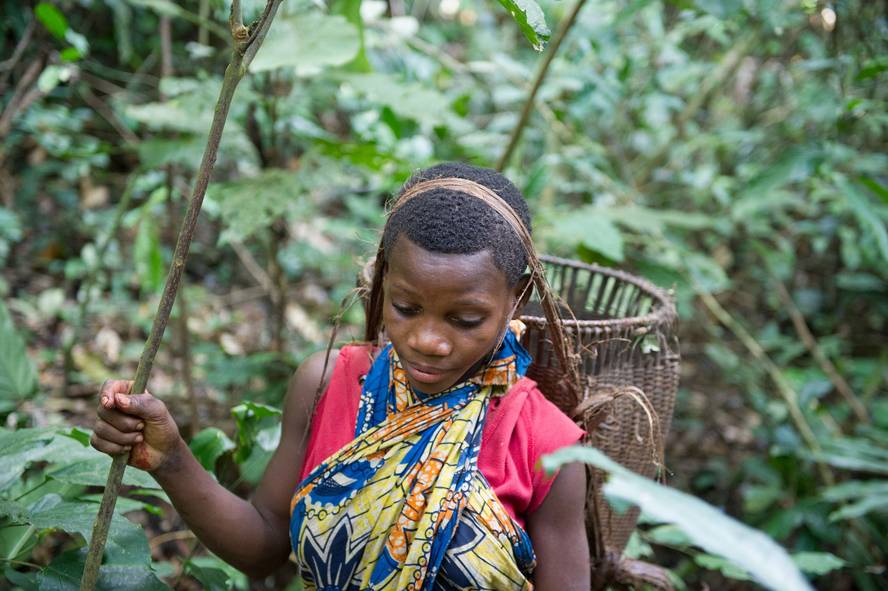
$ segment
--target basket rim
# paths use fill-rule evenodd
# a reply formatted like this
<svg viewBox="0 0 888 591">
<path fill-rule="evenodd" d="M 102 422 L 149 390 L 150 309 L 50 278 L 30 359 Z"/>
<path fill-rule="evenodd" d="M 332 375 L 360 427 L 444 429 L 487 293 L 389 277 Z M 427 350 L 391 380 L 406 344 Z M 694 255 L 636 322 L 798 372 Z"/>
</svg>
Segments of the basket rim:
<svg viewBox="0 0 888 591">
<path fill-rule="evenodd" d="M 668 326 L 674 323 L 677 317 L 677 313 L 673 297 L 670 293 L 645 279 L 627 272 L 591 263 L 544 254 L 539 257 L 541 262 L 565 266 L 588 271 L 612 277 L 635 286 L 648 295 L 654 300 L 651 311 L 643 315 L 620 318 L 614 318 L 590 320 L 576 320 L 568 318 L 562 318 L 562 325 L 579 329 L 626 327 L 650 325 Z M 520 318 L 524 323 L 546 324 L 546 319 L 541 316 L 526 315 L 522 314 Z"/>
</svg>

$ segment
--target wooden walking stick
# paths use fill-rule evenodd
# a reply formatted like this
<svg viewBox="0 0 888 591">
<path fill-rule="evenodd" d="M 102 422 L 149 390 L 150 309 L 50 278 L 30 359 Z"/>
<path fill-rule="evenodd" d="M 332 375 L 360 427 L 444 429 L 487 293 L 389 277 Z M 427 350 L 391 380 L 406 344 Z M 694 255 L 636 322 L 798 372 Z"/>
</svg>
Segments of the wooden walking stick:
<svg viewBox="0 0 888 591">
<path fill-rule="evenodd" d="M 196 176 L 189 205 L 182 226 L 179 231 L 172 262 L 148 339 L 141 355 L 131 391 L 139 393 L 145 390 L 153 361 L 159 347 L 177 292 L 202 203 L 216 159 L 221 138 L 235 90 L 261 45 L 268 31 L 279 6 L 283 0 L 268 0 L 261 16 L 248 27 L 243 24 L 239 0 L 232 0 L 229 22 L 233 43 L 232 57 L 226 69 L 219 97 L 216 104 L 205 151 Z M 123 474 L 130 455 L 126 453 L 114 457 L 93 529 L 80 587 L 80 591 L 93 591 L 98 577 L 104 549 Z"/>
</svg>

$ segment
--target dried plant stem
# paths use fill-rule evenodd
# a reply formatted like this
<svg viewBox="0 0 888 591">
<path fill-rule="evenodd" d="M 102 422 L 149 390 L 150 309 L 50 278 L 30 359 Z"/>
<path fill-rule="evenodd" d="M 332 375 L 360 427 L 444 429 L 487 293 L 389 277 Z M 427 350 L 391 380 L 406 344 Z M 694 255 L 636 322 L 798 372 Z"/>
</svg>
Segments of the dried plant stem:
<svg viewBox="0 0 888 591">
<path fill-rule="evenodd" d="M 856 416 L 862 422 L 868 424 L 872 421 L 865 407 L 846 381 L 820 347 L 808 326 L 803 314 L 796 305 L 782 281 L 772 275 L 773 282 L 776 287 L 778 295 L 788 312 L 794 327 L 800 339 L 821 369 L 827 376 L 835 388 L 846 401 Z"/>
<path fill-rule="evenodd" d="M 285 348 L 285 336 L 286 309 L 287 303 L 285 278 L 283 270 L 279 260 L 279 254 L 287 236 L 286 222 L 280 217 L 271 226 L 268 250 L 268 275 L 271 281 L 270 297 L 272 306 L 271 321 L 271 349 L 278 353 L 283 353 Z"/>
<path fill-rule="evenodd" d="M 200 17 L 198 33 L 198 42 L 202 45 L 209 45 L 209 34 L 206 23 L 209 19 L 210 13 L 210 5 L 209 0 L 200 0 L 198 16 Z"/>
<path fill-rule="evenodd" d="M 268 0 L 262 16 L 253 26 L 248 28 L 249 36 L 244 42 L 239 42 L 239 35 L 243 36 L 239 2 L 233 2 L 231 21 L 239 24 L 239 30 L 231 30 L 236 43 L 231 60 L 226 69 L 221 91 L 216 105 L 207 143 L 197 175 L 185 219 L 179 233 L 171 265 L 150 334 L 141 356 L 131 391 L 139 393 L 145 390 L 153 361 L 159 347 L 177 292 L 202 203 L 209 181 L 234 93 L 264 38 L 282 0 Z M 114 457 L 92 534 L 80 587 L 81 591 L 93 591 L 97 580 L 110 524 L 123 475 L 128 459 L 128 453 Z"/>
<path fill-rule="evenodd" d="M 574 23 L 586 0 L 577 0 L 567 17 L 562 21 L 556 34 L 551 42 L 541 63 L 524 104 L 517 124 L 513 129 L 506 148 L 500 157 L 496 165 L 497 170 L 502 171 L 508 163 L 521 138 L 523 131 L 527 124 L 539 90 L 550 66 L 564 39 Z"/>
<path fill-rule="evenodd" d="M 701 291 L 697 294 L 705 306 L 716 319 L 736 336 L 754 358 L 760 362 L 776 386 L 778 391 L 786 404 L 791 418 L 806 445 L 815 456 L 814 460 L 822 479 L 827 485 L 835 484 L 835 478 L 829 466 L 819 459 L 822 449 L 798 402 L 798 395 L 763 348 L 747 330 L 725 310 L 717 300 L 709 293 Z"/>
</svg>

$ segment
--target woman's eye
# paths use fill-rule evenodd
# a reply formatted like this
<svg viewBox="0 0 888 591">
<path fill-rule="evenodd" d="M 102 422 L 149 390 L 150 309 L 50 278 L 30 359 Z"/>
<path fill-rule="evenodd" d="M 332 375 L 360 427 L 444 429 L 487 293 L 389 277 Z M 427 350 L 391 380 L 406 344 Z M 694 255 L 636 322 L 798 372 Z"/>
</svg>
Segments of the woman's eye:
<svg viewBox="0 0 888 591">
<path fill-rule="evenodd" d="M 480 326 L 484 322 L 484 318 L 466 318 L 454 317 L 452 320 L 456 325 L 462 328 L 474 328 Z"/>
<path fill-rule="evenodd" d="M 410 316 L 415 314 L 419 311 L 415 307 L 402 305 L 398 304 L 392 303 L 392 307 L 400 314 L 406 316 Z"/>
</svg>

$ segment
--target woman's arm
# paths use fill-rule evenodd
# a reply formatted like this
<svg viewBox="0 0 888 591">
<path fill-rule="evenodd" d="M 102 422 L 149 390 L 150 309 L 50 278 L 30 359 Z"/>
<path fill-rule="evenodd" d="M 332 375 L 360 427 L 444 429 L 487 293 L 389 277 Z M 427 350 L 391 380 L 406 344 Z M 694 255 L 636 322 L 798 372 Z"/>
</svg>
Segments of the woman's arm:
<svg viewBox="0 0 888 591">
<path fill-rule="evenodd" d="M 527 527 L 537 558 L 537 566 L 533 576 L 535 589 L 539 591 L 587 591 L 590 586 L 590 569 L 588 544 L 586 536 L 584 514 L 586 487 L 585 467 L 581 464 L 568 464 L 561 468 L 544 500 L 537 510 L 528 516 Z"/>
<path fill-rule="evenodd" d="M 333 353 L 324 376 L 324 352 L 311 356 L 302 364 L 290 382 L 284 408 L 281 441 L 271 459 L 251 503 L 222 487 L 197 461 L 180 435 L 169 412 L 161 401 L 149 394 L 125 395 L 131 382 L 111 381 L 103 386 L 99 414 L 92 446 L 107 453 L 119 453 L 126 447 L 132 447 L 130 463 L 151 473 L 168 495 L 174 506 L 191 529 L 209 549 L 234 566 L 252 576 L 264 576 L 285 562 L 289 554 L 289 500 L 296 487 L 303 458 L 303 437 L 310 424 L 309 414 L 322 374 L 326 383 L 332 373 L 337 351 Z"/>
</svg>

